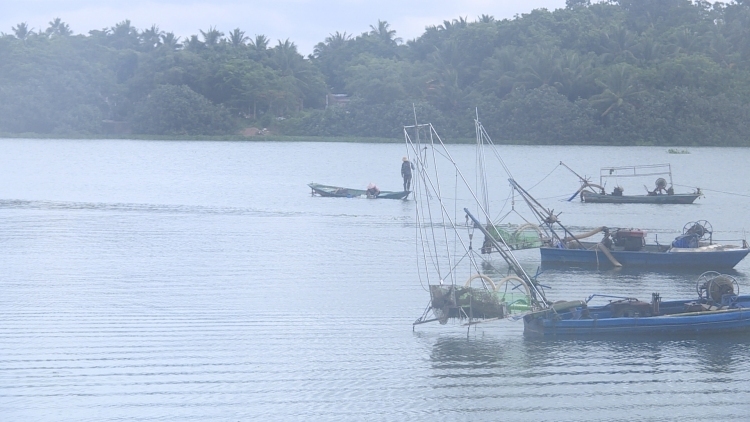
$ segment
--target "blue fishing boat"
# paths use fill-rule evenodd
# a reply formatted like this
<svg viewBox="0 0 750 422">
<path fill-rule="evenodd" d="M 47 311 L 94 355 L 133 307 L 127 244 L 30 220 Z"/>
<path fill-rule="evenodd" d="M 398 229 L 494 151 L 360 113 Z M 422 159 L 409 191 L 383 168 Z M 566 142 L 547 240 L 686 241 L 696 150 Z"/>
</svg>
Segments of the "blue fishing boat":
<svg viewBox="0 0 750 422">
<path fill-rule="evenodd" d="M 557 238 L 549 239 L 540 249 L 542 266 L 591 266 L 599 268 L 630 267 L 657 269 L 705 269 L 724 270 L 733 268 L 750 253 L 750 248 L 743 238 L 738 245 L 713 243 L 713 228 L 706 220 L 687 223 L 683 228 L 683 233 L 667 244 L 647 244 L 645 240 L 646 232 L 636 229 L 612 229 L 601 227 L 583 235 L 571 235 L 563 239 Z M 603 239 L 599 242 L 583 241 L 583 236 L 589 236 L 595 232 L 603 233 Z"/>
<path fill-rule="evenodd" d="M 738 240 L 733 244 L 714 243 L 712 226 L 707 220 L 701 220 L 685 224 L 682 233 L 668 244 L 646 244 L 646 231 L 637 229 L 600 227 L 583 234 L 574 234 L 560 222 L 559 216 L 543 206 L 513 179 L 509 178 L 510 184 L 526 203 L 539 222 L 539 227 L 542 234 L 541 259 L 542 266 L 591 267 L 601 268 L 624 267 L 635 267 L 651 269 L 683 269 L 724 270 L 733 268 L 750 253 L 750 247 L 745 239 Z M 600 233 L 604 236 L 599 242 L 594 242 L 583 240 Z M 494 249 L 484 248 L 490 253 Z"/>
<path fill-rule="evenodd" d="M 699 277 L 697 285 L 697 297 L 690 299 L 663 301 L 658 293 L 653 293 L 650 303 L 633 298 L 621 298 L 598 295 L 593 295 L 584 301 L 572 301 L 555 303 L 544 309 L 524 315 L 524 334 L 528 336 L 558 337 L 652 336 L 699 335 L 723 334 L 750 330 L 750 295 L 740 296 L 737 281 L 731 276 L 714 272 L 706 272 Z M 589 306 L 589 302 L 596 298 L 610 299 L 609 303 L 597 306 Z"/>
</svg>

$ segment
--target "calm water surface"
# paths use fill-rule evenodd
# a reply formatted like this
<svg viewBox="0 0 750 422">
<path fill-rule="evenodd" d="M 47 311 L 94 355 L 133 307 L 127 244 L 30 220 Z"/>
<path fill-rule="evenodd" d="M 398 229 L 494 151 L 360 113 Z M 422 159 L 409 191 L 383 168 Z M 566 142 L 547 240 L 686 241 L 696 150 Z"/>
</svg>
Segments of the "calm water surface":
<svg viewBox="0 0 750 422">
<path fill-rule="evenodd" d="M 750 338 L 631 341 L 530 340 L 522 337 L 522 323 L 506 321 L 470 329 L 456 325 L 411 327 L 429 299 L 417 277 L 414 202 L 310 197 L 307 182 L 359 187 L 375 182 L 384 190 L 399 190 L 402 146 L 381 144 L 5 140 L 0 140 L 0 409 L 1 420 L 76 421 L 399 420 L 627 421 L 746 420 L 750 407 Z M 750 225 L 750 197 L 720 192 L 750 195 L 750 149 L 690 148 L 690 154 L 671 155 L 663 148 L 552 147 L 511 147 L 499 150 L 517 180 L 531 191 L 576 231 L 602 225 L 643 228 L 654 238 L 669 242 L 689 220 L 709 219 L 719 239 L 742 239 Z M 706 196 L 692 206 L 600 205 L 561 201 L 579 187 L 575 176 L 557 166 L 560 159 L 581 173 L 598 176 L 599 166 L 671 162 L 676 183 L 704 188 Z M 696 274 L 619 271 L 547 270 L 540 277 L 551 299 L 581 299 L 592 293 L 631 295 L 646 300 L 656 291 L 666 299 L 695 295 Z M 493 212 L 500 215 L 511 211 L 505 174 L 491 167 Z M 533 274 L 539 266 L 538 250 L 519 252 L 519 260 Z M 750 261 L 744 260 L 734 273 L 745 291 L 750 291 Z M 473 146 L 454 146 L 455 158 L 469 168 L 474 158 Z M 449 198 L 460 208 L 470 204 L 468 197 Z M 643 192 L 641 185 L 626 186 L 626 193 Z"/>
</svg>

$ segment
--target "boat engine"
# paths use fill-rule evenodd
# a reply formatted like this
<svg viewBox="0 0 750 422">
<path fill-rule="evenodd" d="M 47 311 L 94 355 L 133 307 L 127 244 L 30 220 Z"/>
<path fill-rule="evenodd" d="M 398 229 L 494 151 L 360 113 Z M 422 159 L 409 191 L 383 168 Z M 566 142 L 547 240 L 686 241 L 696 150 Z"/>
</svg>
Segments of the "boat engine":
<svg viewBox="0 0 750 422">
<path fill-rule="evenodd" d="M 615 246 L 620 247 L 627 251 L 641 251 L 645 245 L 645 237 L 646 233 L 644 231 L 637 229 L 618 229 L 612 236 Z"/>
<path fill-rule="evenodd" d="M 613 318 L 620 318 L 625 317 L 629 318 L 638 317 L 648 317 L 653 316 L 653 307 L 651 303 L 641 301 L 634 298 L 629 298 L 618 301 L 615 301 L 610 303 L 612 315 Z"/>
</svg>

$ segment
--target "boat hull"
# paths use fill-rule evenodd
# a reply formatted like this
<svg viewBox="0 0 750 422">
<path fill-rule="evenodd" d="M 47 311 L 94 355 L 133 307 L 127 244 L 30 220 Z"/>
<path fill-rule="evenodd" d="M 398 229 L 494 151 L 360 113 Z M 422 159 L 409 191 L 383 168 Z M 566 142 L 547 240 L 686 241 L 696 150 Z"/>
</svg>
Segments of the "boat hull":
<svg viewBox="0 0 750 422">
<path fill-rule="evenodd" d="M 324 197 L 337 197 L 352 198 L 356 197 L 367 196 L 366 190 L 355 189 L 311 183 L 307 185 L 312 189 L 313 195 L 318 195 Z M 378 195 L 371 199 L 406 199 L 411 191 L 381 191 Z"/>
<path fill-rule="evenodd" d="M 621 264 L 625 267 L 670 268 L 687 268 L 713 270 L 730 269 L 734 267 L 750 253 L 750 248 L 733 248 L 724 250 L 704 251 L 690 251 L 681 248 L 680 252 L 636 251 L 611 250 L 611 255 Z M 557 266 L 590 266 L 602 268 L 614 267 L 613 263 L 598 249 L 568 249 L 548 247 L 540 248 L 542 265 Z"/>
<path fill-rule="evenodd" d="M 684 194 L 662 195 L 621 195 L 623 196 L 603 194 L 587 191 L 581 191 L 581 201 L 587 203 L 610 203 L 633 204 L 692 204 L 701 194 Z"/>
<path fill-rule="evenodd" d="M 677 310 L 685 307 L 689 301 L 681 301 L 665 302 L 660 305 L 667 313 L 659 316 L 627 317 L 613 317 L 607 306 L 588 308 L 589 318 L 575 319 L 575 312 L 555 315 L 551 317 L 547 314 L 529 314 L 524 317 L 524 335 L 535 337 L 562 337 L 659 336 L 712 335 L 746 331 L 750 331 L 750 295 L 738 298 L 738 303 L 730 309 L 700 312 L 681 312 Z"/>
</svg>

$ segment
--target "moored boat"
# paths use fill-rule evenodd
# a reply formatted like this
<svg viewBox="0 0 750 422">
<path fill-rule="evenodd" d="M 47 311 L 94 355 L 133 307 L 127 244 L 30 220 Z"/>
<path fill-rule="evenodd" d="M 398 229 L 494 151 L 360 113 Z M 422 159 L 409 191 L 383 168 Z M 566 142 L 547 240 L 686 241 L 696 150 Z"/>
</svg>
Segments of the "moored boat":
<svg viewBox="0 0 750 422">
<path fill-rule="evenodd" d="M 524 315 L 524 334 L 528 336 L 559 337 L 652 336 L 714 335 L 750 330 L 750 295 L 740 296 L 737 281 L 731 276 L 708 271 L 697 279 L 697 298 L 667 301 L 662 301 L 659 293 L 653 293 L 650 303 L 627 297 L 615 298 L 610 296 L 592 295 L 586 300 L 555 303 L 546 309 Z M 588 306 L 589 301 L 598 297 L 608 299 L 609 303 L 597 306 Z"/>
<path fill-rule="evenodd" d="M 739 245 L 713 243 L 713 228 L 706 220 L 687 223 L 683 228 L 683 233 L 668 244 L 646 244 L 646 231 L 630 229 L 609 229 L 603 226 L 584 235 L 569 235 L 565 238 L 551 238 L 540 249 L 542 266 L 594 266 L 598 268 L 627 267 L 662 269 L 682 269 L 725 270 L 733 268 L 750 253 L 750 248 L 744 238 Z M 583 236 L 590 236 L 599 232 L 603 233 L 603 239 L 599 242 L 585 241 Z"/>
<path fill-rule="evenodd" d="M 659 269 L 681 269 L 724 270 L 733 268 L 750 253 L 750 247 L 744 238 L 734 242 L 740 244 L 724 244 L 714 243 L 712 225 L 705 220 L 686 223 L 681 234 L 670 243 L 664 244 L 646 244 L 646 231 L 635 229 L 599 227 L 584 234 L 574 234 L 560 222 L 559 216 L 545 208 L 512 178 L 509 180 L 514 190 L 519 193 L 539 222 L 541 244 L 540 248 L 541 262 L 543 266 L 583 267 L 588 266 L 599 268 L 624 267 L 633 267 Z M 600 233 L 604 234 L 600 242 L 594 242 L 583 240 Z M 494 252 L 493 248 L 484 248 L 483 252 Z"/>
<path fill-rule="evenodd" d="M 411 191 L 380 191 L 375 195 L 368 194 L 367 190 L 356 189 L 311 183 L 307 185 L 312 189 L 312 194 L 324 197 L 343 197 L 347 198 L 362 197 L 367 197 L 373 199 L 406 199 Z"/>
<path fill-rule="evenodd" d="M 569 201 L 579 195 L 582 202 L 589 203 L 636 204 L 691 204 L 703 194 L 698 187 L 691 193 L 674 193 L 671 164 L 653 164 L 632 166 L 604 167 L 600 169 L 600 179 L 599 184 L 592 183 L 586 178 L 582 177 L 561 161 L 560 165 L 564 166 L 579 178 L 581 186 L 569 199 Z M 605 188 L 607 180 L 613 179 L 617 182 L 621 179 L 646 176 L 659 176 L 655 182 L 655 188 L 651 190 L 646 189 L 647 194 L 635 195 L 626 195 L 623 187 L 618 184 L 613 189 L 611 193 L 606 193 Z M 665 177 L 669 178 L 668 182 Z"/>
<path fill-rule="evenodd" d="M 590 190 L 584 190 L 580 192 L 581 201 L 585 203 L 602 203 L 625 204 L 693 204 L 703 193 L 675 194 L 636 195 L 619 195 L 598 193 Z"/>
</svg>

